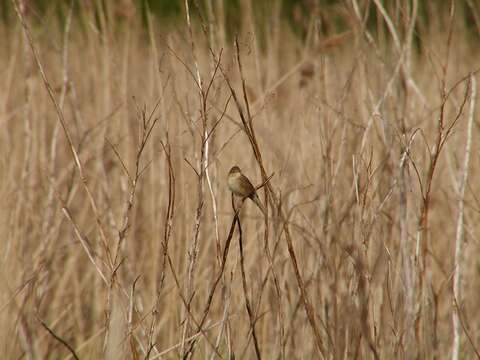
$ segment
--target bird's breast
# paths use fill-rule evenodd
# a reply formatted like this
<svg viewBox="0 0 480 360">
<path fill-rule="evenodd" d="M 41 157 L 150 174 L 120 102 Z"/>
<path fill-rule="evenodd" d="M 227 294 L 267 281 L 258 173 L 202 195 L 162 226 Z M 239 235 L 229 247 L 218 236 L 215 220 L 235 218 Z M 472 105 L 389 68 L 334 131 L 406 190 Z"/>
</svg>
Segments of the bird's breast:
<svg viewBox="0 0 480 360">
<path fill-rule="evenodd" d="M 241 186 L 240 176 L 236 175 L 229 175 L 227 181 L 229 189 L 236 195 L 242 195 Z"/>
</svg>

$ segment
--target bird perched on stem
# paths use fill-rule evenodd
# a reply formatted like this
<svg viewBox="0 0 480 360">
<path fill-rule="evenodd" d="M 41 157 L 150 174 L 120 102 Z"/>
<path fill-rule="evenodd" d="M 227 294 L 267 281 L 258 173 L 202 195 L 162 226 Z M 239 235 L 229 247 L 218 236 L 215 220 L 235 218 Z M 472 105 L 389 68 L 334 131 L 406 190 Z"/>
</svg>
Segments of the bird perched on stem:
<svg viewBox="0 0 480 360">
<path fill-rule="evenodd" d="M 242 174 L 241 169 L 237 166 L 233 166 L 229 172 L 227 181 L 229 189 L 231 190 L 233 194 L 242 198 L 242 200 L 249 198 L 258 206 L 264 215 L 266 214 L 265 209 L 258 196 L 255 188 L 246 176 Z"/>
</svg>

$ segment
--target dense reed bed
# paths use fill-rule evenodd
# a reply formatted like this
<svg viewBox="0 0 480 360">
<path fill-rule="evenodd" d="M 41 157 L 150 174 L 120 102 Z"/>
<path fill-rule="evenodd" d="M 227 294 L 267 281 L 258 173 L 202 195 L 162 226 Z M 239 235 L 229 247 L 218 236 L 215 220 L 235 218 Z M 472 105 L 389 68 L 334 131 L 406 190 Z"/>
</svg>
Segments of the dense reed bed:
<svg viewBox="0 0 480 360">
<path fill-rule="evenodd" d="M 166 23 L 126 2 L 65 8 L 60 21 L 54 10 L 40 16 L 19 4 L 0 27 L 0 155 L 2 212 L 0 226 L 0 347 L 5 358 L 158 359 L 194 358 L 471 359 L 480 351 L 479 270 L 479 166 L 478 69 L 480 65 L 478 6 L 469 1 L 419 14 L 418 2 L 393 2 L 388 9 L 379 1 L 351 1 L 326 9 L 312 6 L 307 13 L 297 12 L 294 22 L 286 22 L 279 2 L 272 2 L 271 10 L 260 23 L 249 1 L 242 2 L 238 29 L 226 26 L 223 2 L 209 2 L 199 10 L 194 1 L 184 3 L 184 14 L 178 24 Z M 236 216 L 225 179 L 231 166 L 238 165 L 256 186 L 269 215 L 264 217 L 251 201 L 245 201 Z M 343 19 L 339 30 L 327 15 Z"/>
</svg>

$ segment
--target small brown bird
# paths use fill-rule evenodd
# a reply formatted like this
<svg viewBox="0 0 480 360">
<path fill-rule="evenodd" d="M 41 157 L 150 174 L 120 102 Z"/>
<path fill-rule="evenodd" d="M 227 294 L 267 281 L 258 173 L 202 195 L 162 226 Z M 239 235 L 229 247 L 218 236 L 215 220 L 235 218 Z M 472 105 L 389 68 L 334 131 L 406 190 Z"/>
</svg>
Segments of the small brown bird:
<svg viewBox="0 0 480 360">
<path fill-rule="evenodd" d="M 242 198 L 242 199 L 249 198 L 258 206 L 264 215 L 267 213 L 257 194 L 255 188 L 246 176 L 242 174 L 241 169 L 237 166 L 233 166 L 229 172 L 227 181 L 229 189 L 231 190 L 233 194 Z"/>
</svg>

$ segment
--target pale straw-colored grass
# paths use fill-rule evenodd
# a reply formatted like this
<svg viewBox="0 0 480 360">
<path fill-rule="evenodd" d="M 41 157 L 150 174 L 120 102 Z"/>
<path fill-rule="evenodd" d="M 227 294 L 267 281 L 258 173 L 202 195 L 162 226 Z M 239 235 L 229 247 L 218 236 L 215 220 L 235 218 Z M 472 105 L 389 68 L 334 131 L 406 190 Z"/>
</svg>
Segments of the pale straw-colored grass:
<svg viewBox="0 0 480 360">
<path fill-rule="evenodd" d="M 347 32 L 326 34 L 312 21 L 306 42 L 283 21 L 277 8 L 262 26 L 252 18 L 249 2 L 242 8 L 243 29 L 238 29 L 238 44 L 218 19 L 225 18 L 220 6 L 205 7 L 203 17 L 181 18 L 176 26 L 165 26 L 149 13 L 147 26 L 140 24 L 140 16 L 116 18 L 112 6 L 94 16 L 94 8 L 75 8 L 70 21 L 60 26 L 52 14 L 40 20 L 21 10 L 0 27 L 0 154 L 2 214 L 0 224 L 0 347 L 7 358 L 104 358 L 248 358 L 440 358 L 474 358 L 480 347 L 478 236 L 479 182 L 478 118 L 471 85 L 479 65 L 478 33 L 465 27 L 459 7 L 451 18 L 447 9 L 426 21 L 410 8 L 401 16 L 378 1 L 370 2 L 378 19 L 377 28 L 362 28 L 363 5 L 354 1 L 340 13 L 346 18 Z M 269 206 L 268 220 L 247 200 L 236 219 L 226 183 L 227 172 L 235 163 L 259 186 L 260 199 Z"/>
</svg>

